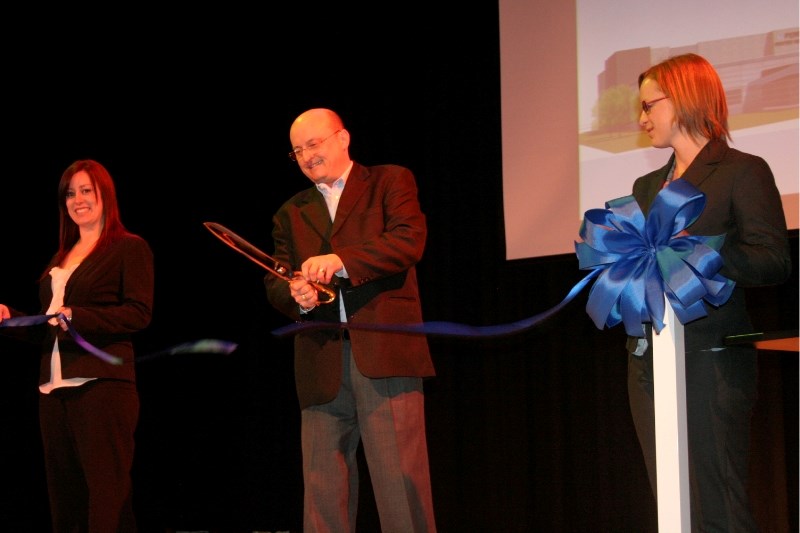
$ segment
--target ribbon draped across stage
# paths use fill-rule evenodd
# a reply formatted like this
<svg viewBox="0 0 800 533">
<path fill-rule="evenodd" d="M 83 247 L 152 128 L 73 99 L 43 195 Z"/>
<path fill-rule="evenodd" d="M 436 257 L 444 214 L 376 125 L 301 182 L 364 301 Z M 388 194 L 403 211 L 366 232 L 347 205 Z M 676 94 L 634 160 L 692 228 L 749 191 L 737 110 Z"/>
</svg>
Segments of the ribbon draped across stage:
<svg viewBox="0 0 800 533">
<path fill-rule="evenodd" d="M 0 323 L 0 327 L 23 327 L 44 324 L 51 318 L 57 318 L 67 325 L 67 330 L 76 342 L 89 353 L 113 365 L 119 365 L 123 362 L 121 358 L 97 348 L 83 338 L 75 329 L 72 324 L 62 312 L 57 314 L 22 316 L 5 319 Z M 237 348 L 237 344 L 227 341 L 212 339 L 204 339 L 196 341 L 185 343 L 163 350 L 137 358 L 137 362 L 180 353 L 220 353 L 229 354 Z"/>
<path fill-rule="evenodd" d="M 607 202 L 605 208 L 586 211 L 579 233 L 582 241 L 574 243 L 580 269 L 591 271 L 572 288 L 564 299 L 553 308 L 516 322 L 486 326 L 473 326 L 452 322 L 434 321 L 411 324 L 368 324 L 310 321 L 298 322 L 273 330 L 273 336 L 282 337 L 310 330 L 329 329 L 348 329 L 458 337 L 494 337 L 510 335 L 529 329 L 557 313 L 595 278 L 585 309 L 599 330 L 622 322 L 628 335 L 643 336 L 643 323 L 650 322 L 658 334 L 664 327 L 665 295 L 681 324 L 706 316 L 703 300 L 717 307 L 728 301 L 734 287 L 734 282 L 718 274 L 723 261 L 718 252 L 724 241 L 724 236 L 693 236 L 684 231 L 702 214 L 706 196 L 685 180 L 678 180 L 659 191 L 646 218 L 632 195 Z M 44 323 L 53 316 L 63 319 L 75 341 L 90 353 L 112 364 L 121 364 L 121 359 L 96 348 L 82 338 L 63 314 L 9 318 L 0 323 L 0 327 L 27 326 Z M 231 353 L 237 345 L 227 341 L 203 339 L 140 357 L 136 361 L 151 359 L 177 353 Z"/>
<path fill-rule="evenodd" d="M 374 331 L 458 337 L 494 337 L 505 336 L 529 329 L 556 313 L 574 298 L 598 272 L 593 272 L 576 284 L 562 301 L 553 308 L 528 318 L 516 322 L 504 324 L 487 326 L 474 326 L 458 323 L 442 321 L 431 321 L 413 324 L 358 324 L 343 322 L 324 322 L 316 321 L 298 322 L 273 330 L 273 336 L 284 337 L 304 331 L 326 329 L 353 329 Z"/>
<path fill-rule="evenodd" d="M 592 271 L 575 285 L 564 299 L 553 308 L 518 322 L 488 326 L 472 326 L 450 322 L 425 322 L 413 324 L 368 324 L 308 321 L 295 323 L 273 330 L 273 335 L 281 337 L 317 329 L 350 329 L 461 337 L 492 337 L 508 335 L 532 328 L 564 307 L 592 280 L 597 278 L 587 301 L 587 312 L 599 330 L 623 322 L 628 335 L 643 336 L 643 323 L 651 322 L 657 333 L 662 330 L 666 295 L 679 321 L 685 323 L 706 315 L 703 300 L 715 306 L 724 304 L 732 293 L 734 282 L 718 274 L 723 262 L 718 252 L 724 241 L 724 235 L 706 237 L 689 235 L 685 231 L 700 215 L 705 205 L 705 195 L 685 180 L 676 180 L 656 196 L 646 219 L 632 195 L 606 202 L 606 208 L 587 210 L 579 232 L 582 241 L 575 244 L 580 269 Z"/>
</svg>

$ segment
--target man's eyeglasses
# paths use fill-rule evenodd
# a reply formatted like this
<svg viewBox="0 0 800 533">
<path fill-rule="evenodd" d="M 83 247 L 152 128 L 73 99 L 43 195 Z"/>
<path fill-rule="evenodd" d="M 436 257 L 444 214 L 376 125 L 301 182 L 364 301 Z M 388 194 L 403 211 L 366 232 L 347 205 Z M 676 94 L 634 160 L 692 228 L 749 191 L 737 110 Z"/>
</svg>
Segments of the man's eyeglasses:
<svg viewBox="0 0 800 533">
<path fill-rule="evenodd" d="M 339 129 L 323 139 L 318 141 L 312 141 L 303 148 L 298 148 L 288 153 L 288 157 L 293 161 L 297 161 L 303 157 L 303 152 L 307 150 L 313 151 L 317 149 L 326 141 L 343 130 Z"/>
<path fill-rule="evenodd" d="M 641 102 L 642 110 L 647 114 L 649 114 L 654 104 L 662 100 L 670 98 L 667 96 L 665 96 L 649 101 L 650 102 L 644 101 Z"/>
</svg>

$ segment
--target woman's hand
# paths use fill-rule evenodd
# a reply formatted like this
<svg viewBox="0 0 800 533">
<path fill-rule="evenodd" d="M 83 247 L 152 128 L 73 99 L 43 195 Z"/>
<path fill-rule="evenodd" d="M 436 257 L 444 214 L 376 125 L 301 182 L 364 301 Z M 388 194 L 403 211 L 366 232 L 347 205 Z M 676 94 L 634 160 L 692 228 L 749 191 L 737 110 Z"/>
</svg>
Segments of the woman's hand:
<svg viewBox="0 0 800 533">
<path fill-rule="evenodd" d="M 54 313 L 57 315 L 63 314 L 66 318 L 66 320 L 60 316 L 54 317 L 48 320 L 48 323 L 55 326 L 60 326 L 62 330 L 67 331 L 68 329 L 68 324 L 72 319 L 72 308 L 62 306 Z"/>
</svg>

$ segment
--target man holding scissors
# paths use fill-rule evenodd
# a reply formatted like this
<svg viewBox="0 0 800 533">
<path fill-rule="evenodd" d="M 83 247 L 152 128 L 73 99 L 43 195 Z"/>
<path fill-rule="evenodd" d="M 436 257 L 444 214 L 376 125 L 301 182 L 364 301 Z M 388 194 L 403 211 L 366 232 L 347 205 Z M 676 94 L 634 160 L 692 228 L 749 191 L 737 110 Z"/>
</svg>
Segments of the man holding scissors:
<svg viewBox="0 0 800 533">
<path fill-rule="evenodd" d="M 423 379 L 436 375 L 425 336 L 390 332 L 391 324 L 423 322 L 415 266 L 422 256 L 427 233 L 426 221 L 419 204 L 414 176 L 407 168 L 394 165 L 364 166 L 349 159 L 350 134 L 336 113 L 327 109 L 311 109 L 298 116 L 290 127 L 291 158 L 314 184 L 286 201 L 273 217 L 274 258 L 298 273 L 289 283 L 274 275 L 265 276 L 268 299 L 274 307 L 292 319 L 337 322 L 337 327 L 305 330 L 295 336 L 295 380 L 300 406 L 304 485 L 304 532 L 355 531 L 358 496 L 357 448 L 361 440 L 373 486 L 382 532 L 435 532 L 425 427 Z M 333 285 L 338 292 L 334 301 L 321 296 L 316 283 Z M 382 331 L 357 328 L 361 325 L 381 325 Z M 338 323 L 349 323 L 353 328 L 339 328 Z"/>
</svg>

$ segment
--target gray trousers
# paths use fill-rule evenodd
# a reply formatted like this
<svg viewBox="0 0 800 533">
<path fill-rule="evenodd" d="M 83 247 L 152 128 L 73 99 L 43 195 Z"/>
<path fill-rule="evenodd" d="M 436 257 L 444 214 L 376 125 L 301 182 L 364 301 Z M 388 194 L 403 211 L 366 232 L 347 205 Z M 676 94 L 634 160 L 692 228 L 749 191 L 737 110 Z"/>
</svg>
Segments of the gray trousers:
<svg viewBox="0 0 800 533">
<path fill-rule="evenodd" d="M 359 477 L 356 456 L 358 445 L 362 440 L 383 533 L 435 532 L 425 428 L 424 397 L 421 378 L 395 377 L 374 379 L 363 376 L 356 368 L 349 341 L 344 341 L 342 385 L 336 398 L 329 403 L 308 407 L 302 411 L 301 427 L 304 487 L 304 533 L 342 533 L 355 531 L 358 499 Z"/>
</svg>

